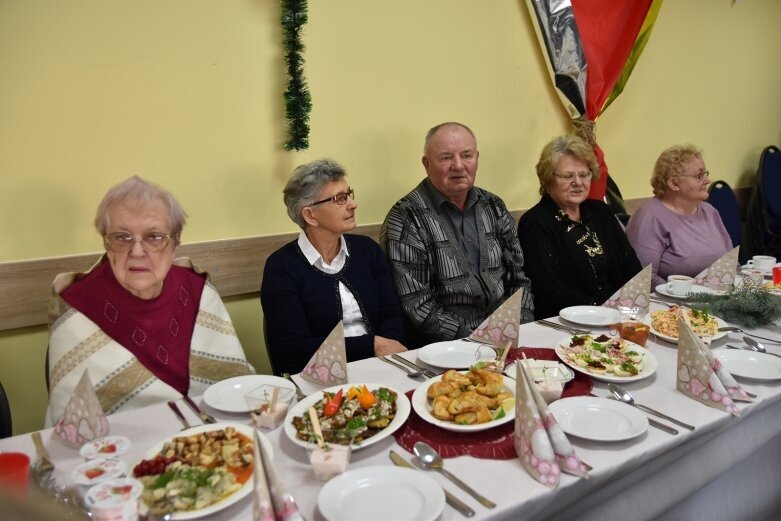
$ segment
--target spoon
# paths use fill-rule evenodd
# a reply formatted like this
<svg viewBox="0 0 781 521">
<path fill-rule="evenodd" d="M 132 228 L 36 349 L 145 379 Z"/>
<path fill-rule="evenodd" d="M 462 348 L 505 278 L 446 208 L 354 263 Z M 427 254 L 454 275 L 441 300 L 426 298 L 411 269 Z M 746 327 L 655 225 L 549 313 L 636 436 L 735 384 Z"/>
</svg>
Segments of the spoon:
<svg viewBox="0 0 781 521">
<path fill-rule="evenodd" d="M 765 354 L 769 354 L 774 356 L 781 357 L 781 355 L 776 354 L 771 352 L 768 352 L 763 344 L 759 342 L 748 336 L 744 336 L 743 341 L 750 346 L 752 350 Z"/>
<path fill-rule="evenodd" d="M 442 458 L 434 448 L 423 442 L 416 442 L 413 448 L 413 452 L 424 467 L 429 470 L 435 470 L 439 472 L 449 479 L 455 484 L 474 497 L 479 502 L 487 508 L 495 508 L 496 504 L 482 496 L 468 485 L 452 474 L 444 468 Z"/>
<path fill-rule="evenodd" d="M 610 383 L 608 387 L 609 390 L 617 400 L 636 407 L 649 413 L 652 414 L 690 430 L 695 430 L 694 426 L 685 423 L 678 420 L 641 404 L 635 403 L 633 396 L 618 385 Z"/>
</svg>

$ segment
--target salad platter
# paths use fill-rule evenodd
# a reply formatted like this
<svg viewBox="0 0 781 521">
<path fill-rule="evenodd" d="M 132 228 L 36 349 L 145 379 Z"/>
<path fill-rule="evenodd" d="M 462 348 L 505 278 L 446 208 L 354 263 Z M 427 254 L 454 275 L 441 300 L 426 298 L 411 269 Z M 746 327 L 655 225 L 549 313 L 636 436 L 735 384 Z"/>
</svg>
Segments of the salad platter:
<svg viewBox="0 0 781 521">
<path fill-rule="evenodd" d="M 658 363 L 653 354 L 646 349 L 632 342 L 619 338 L 614 338 L 603 334 L 598 336 L 590 335 L 578 335 L 562 339 L 555 347 L 556 353 L 563 362 L 576 371 L 586 374 L 597 380 L 617 383 L 635 381 L 649 377 L 656 371 Z"/>
</svg>

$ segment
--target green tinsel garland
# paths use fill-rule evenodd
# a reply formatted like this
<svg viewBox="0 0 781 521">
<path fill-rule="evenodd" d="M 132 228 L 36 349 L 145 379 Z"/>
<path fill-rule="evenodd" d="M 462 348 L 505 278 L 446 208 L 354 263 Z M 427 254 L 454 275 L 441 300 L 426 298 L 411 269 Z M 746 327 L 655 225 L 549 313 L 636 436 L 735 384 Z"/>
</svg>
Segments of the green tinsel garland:
<svg viewBox="0 0 781 521">
<path fill-rule="evenodd" d="M 781 298 L 773 295 L 762 285 L 745 284 L 736 287 L 724 295 L 718 295 L 706 293 L 700 293 L 690 294 L 687 300 L 690 305 L 698 304 L 697 308 L 707 307 L 710 313 L 727 321 L 742 324 L 749 328 L 769 324 L 781 318 Z"/>
<path fill-rule="evenodd" d="M 310 95 L 304 75 L 304 59 L 302 55 L 304 48 L 301 38 L 302 27 L 308 21 L 307 8 L 307 0 L 281 0 L 281 15 L 280 19 L 283 30 L 283 39 L 286 52 L 287 74 L 288 78 L 287 89 L 284 94 L 286 113 L 286 117 L 288 121 L 288 138 L 284 145 L 286 150 L 296 150 L 307 149 L 309 145 L 309 116 L 312 104 Z"/>
</svg>

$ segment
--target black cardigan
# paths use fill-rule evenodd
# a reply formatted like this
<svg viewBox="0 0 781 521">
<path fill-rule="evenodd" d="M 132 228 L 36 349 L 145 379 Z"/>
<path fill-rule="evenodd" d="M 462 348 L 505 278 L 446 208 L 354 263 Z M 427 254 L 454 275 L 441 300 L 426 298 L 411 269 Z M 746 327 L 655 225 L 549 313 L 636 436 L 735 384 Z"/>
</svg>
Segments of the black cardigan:
<svg viewBox="0 0 781 521">
<path fill-rule="evenodd" d="M 567 223 L 555 219 L 560 207 L 547 194 L 532 208 L 523 214 L 518 225 L 518 234 L 525 260 L 525 272 L 531 280 L 535 306 L 535 318 L 539 319 L 557 315 L 562 308 L 577 305 L 600 305 L 642 269 L 640 263 L 622 228 L 607 205 L 597 200 L 586 200 L 580 204 L 581 219 L 597 236 L 603 248 L 608 268 L 607 278 L 608 284 L 600 285 L 593 272 L 585 252 L 566 231 Z"/>
</svg>

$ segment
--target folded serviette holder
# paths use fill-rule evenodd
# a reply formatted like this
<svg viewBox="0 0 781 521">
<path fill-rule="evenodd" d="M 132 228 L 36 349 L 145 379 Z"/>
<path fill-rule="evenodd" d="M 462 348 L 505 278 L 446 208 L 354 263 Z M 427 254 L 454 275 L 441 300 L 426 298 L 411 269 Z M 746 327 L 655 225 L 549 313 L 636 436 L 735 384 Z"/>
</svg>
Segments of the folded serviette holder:
<svg viewBox="0 0 781 521">
<path fill-rule="evenodd" d="M 587 478 L 588 474 L 585 464 L 578 457 L 568 439 L 547 406 L 521 361 L 516 366 L 516 399 L 514 441 L 516 452 L 524 467 L 534 479 L 547 486 L 553 488 L 557 486 L 562 472 Z"/>
<path fill-rule="evenodd" d="M 739 417 L 739 412 L 734 400 L 752 402 L 752 400 L 726 369 L 721 364 L 719 360 L 713 356 L 705 342 L 696 335 L 683 318 L 679 316 L 679 330 L 677 372 L 676 385 L 677 389 L 688 396 L 704 404 L 730 413 Z"/>
<path fill-rule="evenodd" d="M 339 385 L 348 383 L 346 349 L 343 322 L 339 321 L 303 369 L 299 376 L 312 383 L 325 386 Z"/>
</svg>

